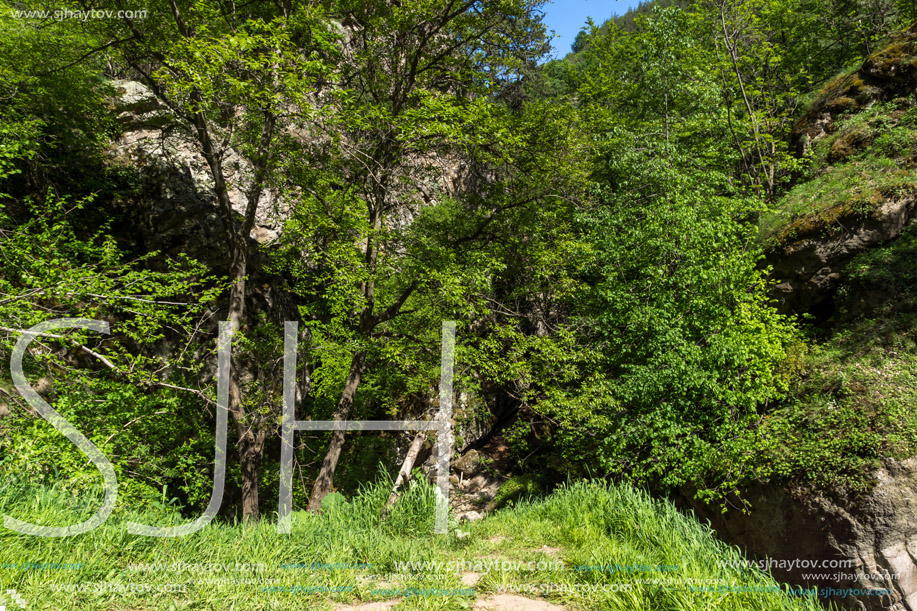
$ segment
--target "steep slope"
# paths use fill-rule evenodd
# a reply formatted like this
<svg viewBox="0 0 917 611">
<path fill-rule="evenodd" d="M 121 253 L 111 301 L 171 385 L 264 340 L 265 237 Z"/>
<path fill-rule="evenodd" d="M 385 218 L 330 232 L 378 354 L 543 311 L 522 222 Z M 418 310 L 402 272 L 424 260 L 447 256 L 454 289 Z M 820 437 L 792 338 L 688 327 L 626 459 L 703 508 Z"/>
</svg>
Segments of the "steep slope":
<svg viewBox="0 0 917 611">
<path fill-rule="evenodd" d="M 812 160 L 808 172 L 762 221 L 762 234 L 768 245 L 768 261 L 778 282 L 776 289 L 783 310 L 797 314 L 814 310 L 822 316 L 831 312 L 830 301 L 845 276 L 844 267 L 858 254 L 897 238 L 914 212 L 917 184 L 917 99 L 913 93 L 917 84 L 917 23 L 888 46 L 867 59 L 858 70 L 840 75 L 828 83 L 796 124 L 793 136 L 800 154 Z"/>
<path fill-rule="evenodd" d="M 751 512 L 726 514 L 698 507 L 725 540 L 743 545 L 759 558 L 807 560 L 810 569 L 775 567 L 774 575 L 790 583 L 861 591 L 829 597 L 846 609 L 917 609 L 917 522 L 913 514 L 917 499 L 914 483 L 917 441 L 917 275 L 913 263 L 917 258 L 917 35 L 917 23 L 860 66 L 833 79 L 819 92 L 794 129 L 799 154 L 810 157 L 809 169 L 761 222 L 761 235 L 776 284 L 774 293 L 783 311 L 798 315 L 806 331 L 790 396 L 762 415 L 759 461 L 767 483 L 744 490 Z"/>
</svg>

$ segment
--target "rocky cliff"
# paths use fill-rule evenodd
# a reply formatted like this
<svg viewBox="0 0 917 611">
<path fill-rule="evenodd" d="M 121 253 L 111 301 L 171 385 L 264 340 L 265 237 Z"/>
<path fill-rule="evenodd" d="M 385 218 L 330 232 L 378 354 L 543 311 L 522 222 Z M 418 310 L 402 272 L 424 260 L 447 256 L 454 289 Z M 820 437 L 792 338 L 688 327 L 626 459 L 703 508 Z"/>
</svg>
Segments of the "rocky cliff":
<svg viewBox="0 0 917 611">
<path fill-rule="evenodd" d="M 828 589 L 822 601 L 833 601 L 843 609 L 909 611 L 917 609 L 917 457 L 900 461 L 889 461 L 874 473 L 875 485 L 868 494 L 860 496 L 845 495 L 833 496 L 824 493 L 763 486 L 748 491 L 746 498 L 752 507 L 749 513 L 734 511 L 723 514 L 718 510 L 693 501 L 688 503 L 698 516 L 709 521 L 720 537 L 748 549 L 750 559 L 768 568 L 777 580 L 808 588 Z M 831 593 L 831 589 L 860 592 Z"/>
<path fill-rule="evenodd" d="M 768 241 L 767 264 L 771 265 L 776 283 L 774 294 L 784 312 L 804 313 L 823 306 L 832 296 L 843 277 L 846 264 L 859 253 L 896 239 L 914 213 L 917 200 L 917 115 L 914 92 L 917 87 L 917 23 L 896 40 L 867 59 L 858 70 L 837 77 L 827 84 L 797 123 L 792 136 L 800 155 L 810 159 L 810 168 L 778 206 L 776 212 L 764 219 L 764 233 Z"/>
</svg>

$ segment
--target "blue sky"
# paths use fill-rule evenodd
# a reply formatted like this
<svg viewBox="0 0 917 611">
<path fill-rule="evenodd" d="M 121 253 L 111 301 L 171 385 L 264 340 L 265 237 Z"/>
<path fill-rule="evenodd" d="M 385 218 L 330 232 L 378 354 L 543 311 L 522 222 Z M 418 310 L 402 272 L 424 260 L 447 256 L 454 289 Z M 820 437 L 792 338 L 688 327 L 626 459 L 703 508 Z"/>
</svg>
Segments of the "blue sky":
<svg viewBox="0 0 917 611">
<path fill-rule="evenodd" d="M 587 17 L 592 17 L 596 23 L 600 24 L 612 16 L 623 14 L 630 8 L 638 5 L 640 0 L 555 0 L 542 7 L 545 14 L 545 22 L 549 29 L 553 29 L 559 37 L 553 39 L 554 57 L 562 57 L 568 53 L 575 38 L 586 22 Z"/>
</svg>

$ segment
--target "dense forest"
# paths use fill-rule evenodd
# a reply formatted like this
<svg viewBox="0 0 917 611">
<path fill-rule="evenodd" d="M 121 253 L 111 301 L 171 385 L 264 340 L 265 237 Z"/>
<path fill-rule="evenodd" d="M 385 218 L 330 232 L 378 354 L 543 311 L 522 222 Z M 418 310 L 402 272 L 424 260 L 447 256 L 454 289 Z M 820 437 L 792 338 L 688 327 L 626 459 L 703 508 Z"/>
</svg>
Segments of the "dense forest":
<svg viewBox="0 0 917 611">
<path fill-rule="evenodd" d="M 917 455 L 917 361 L 915 233 L 906 222 L 917 198 L 917 6 L 909 0 L 655 0 L 603 24 L 587 23 L 564 59 L 553 60 L 542 0 L 269 1 L 149 0 L 142 6 L 102 0 L 49 5 L 0 1 L 0 485 L 21 493 L 95 499 L 110 476 L 118 478 L 115 517 L 138 511 L 192 521 L 207 508 L 219 465 L 227 472 L 217 523 L 272 521 L 281 479 L 285 321 L 296 321 L 295 416 L 297 420 L 435 420 L 439 409 L 441 323 L 455 321 L 454 464 L 474 448 L 483 466 L 507 480 L 496 505 L 509 507 L 558 490 L 556 504 L 575 486 L 638 486 L 652 495 L 739 513 L 753 506 L 747 492 L 765 485 L 856 499 L 870 492 L 882 462 Z M 416 473 L 399 503 L 428 503 L 438 433 L 300 431 L 293 446 L 293 513 L 355 505 L 370 490 L 395 500 L 391 480 L 400 468 Z M 816 243 L 843 239 L 843 256 L 824 274 L 799 252 Z M 220 322 L 233 334 L 225 405 L 218 396 L 217 357 Z M 219 460 L 219 410 L 228 410 L 227 460 Z M 106 329 L 47 323 L 65 317 L 105 321 Z M 57 413 L 102 457 L 89 460 Z M 592 608 L 691 608 L 606 603 Z M 889 209 L 906 217 L 892 232 Z M 491 456 L 482 445 L 495 438 L 501 451 Z M 22 363 L 24 378 L 5 363 Z"/>
</svg>

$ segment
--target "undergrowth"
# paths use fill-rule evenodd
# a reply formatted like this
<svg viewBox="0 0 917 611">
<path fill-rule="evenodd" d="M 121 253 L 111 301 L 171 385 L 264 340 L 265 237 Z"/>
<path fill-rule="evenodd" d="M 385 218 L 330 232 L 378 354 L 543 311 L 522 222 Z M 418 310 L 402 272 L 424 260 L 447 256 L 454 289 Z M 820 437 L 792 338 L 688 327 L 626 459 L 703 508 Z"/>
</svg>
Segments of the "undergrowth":
<svg viewBox="0 0 917 611">
<path fill-rule="evenodd" d="M 373 591 L 377 588 L 448 588 L 466 592 L 462 595 L 401 596 L 397 609 L 470 609 L 476 602 L 509 586 L 534 588 L 530 597 L 543 597 L 572 609 L 769 610 L 819 610 L 814 598 L 787 595 L 768 575 L 756 570 L 732 566 L 742 560 L 739 550 L 716 540 L 708 527 L 678 512 L 671 504 L 653 499 L 632 487 L 582 482 L 563 487 L 547 498 L 521 500 L 513 507 L 474 524 L 450 525 L 449 535 L 432 534 L 434 487 L 420 479 L 383 519 L 380 515 L 391 483 L 382 478 L 346 501 L 338 502 L 318 516 L 294 511 L 292 535 L 279 535 L 271 519 L 254 525 L 215 522 L 196 533 L 175 539 L 134 536 L 125 532 L 124 517 L 152 524 L 178 524 L 178 512 L 166 505 L 111 520 L 93 532 L 67 538 L 37 538 L 0 529 L 0 587 L 15 590 L 28 601 L 28 609 L 123 611 L 156 610 L 218 610 L 331 609 L 346 603 L 393 598 Z M 61 525 L 84 519 L 96 510 L 92 499 L 73 497 L 54 488 L 24 488 L 8 482 L 0 491 L 0 510 L 19 519 Z M 462 581 L 468 570 L 418 565 L 407 568 L 397 563 L 430 561 L 500 563 L 505 570 L 480 569 L 480 581 L 471 586 Z M 616 566 L 667 565 L 668 573 L 639 570 L 583 570 L 584 565 Z M 161 589 L 171 583 L 185 586 L 185 592 L 117 592 L 110 584 Z M 69 569 L 11 568 L 23 563 L 64 563 Z M 700 584 L 756 590 L 751 592 L 700 591 Z M 54 590 L 66 584 L 83 584 L 89 591 L 65 592 Z M 592 593 L 560 591 L 562 587 L 596 587 Z M 309 588 L 342 588 L 340 593 L 304 592 Z M 311 569 L 312 563 L 339 564 L 334 570 Z M 528 570 L 529 562 L 544 562 L 545 570 Z M 138 564 L 157 564 L 160 570 L 138 570 Z M 227 565 L 229 570 L 197 570 L 217 564 Z M 542 584 L 555 584 L 554 592 L 542 591 Z M 502 562 L 523 561 L 522 569 Z M 672 579 L 668 584 L 652 583 L 661 578 Z M 300 592 L 280 591 L 300 585 Z"/>
</svg>

